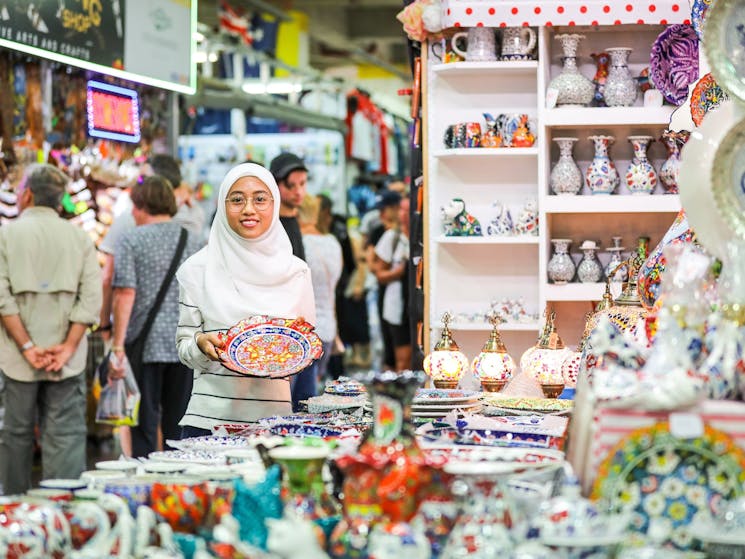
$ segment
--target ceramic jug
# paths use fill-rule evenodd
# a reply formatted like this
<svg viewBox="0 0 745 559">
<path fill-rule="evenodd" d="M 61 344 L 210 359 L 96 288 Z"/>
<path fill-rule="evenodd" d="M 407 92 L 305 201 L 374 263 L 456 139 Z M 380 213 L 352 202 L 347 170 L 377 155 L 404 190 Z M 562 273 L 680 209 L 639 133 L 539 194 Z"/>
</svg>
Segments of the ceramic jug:
<svg viewBox="0 0 745 559">
<path fill-rule="evenodd" d="M 452 36 L 451 43 L 453 50 L 467 61 L 494 61 L 497 59 L 496 54 L 496 47 L 495 34 L 493 29 L 488 27 L 474 27 L 465 32 L 459 32 Z M 467 49 L 465 52 L 457 46 L 457 40 L 462 37 L 467 37 Z"/>
<path fill-rule="evenodd" d="M 536 34 L 534 30 L 529 27 L 512 27 L 503 29 L 501 51 L 501 56 L 502 60 L 530 60 L 532 57 L 532 53 L 536 45 Z"/>
</svg>

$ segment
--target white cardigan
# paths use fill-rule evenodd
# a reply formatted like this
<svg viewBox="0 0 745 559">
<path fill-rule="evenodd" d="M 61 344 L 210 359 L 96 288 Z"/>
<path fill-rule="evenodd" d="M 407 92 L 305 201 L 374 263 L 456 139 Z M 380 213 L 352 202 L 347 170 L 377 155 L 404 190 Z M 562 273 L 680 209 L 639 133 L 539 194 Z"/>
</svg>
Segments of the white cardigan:
<svg viewBox="0 0 745 559">
<path fill-rule="evenodd" d="M 289 379 L 267 380 L 247 377 L 231 371 L 216 362 L 209 360 L 198 348 L 195 339 L 196 333 L 226 332 L 215 324 L 205 323 L 201 311 L 181 287 L 179 299 L 180 314 L 176 337 L 176 344 L 181 362 L 194 369 L 194 379 L 191 397 L 185 414 L 179 424 L 206 429 L 211 429 L 216 425 L 223 423 L 237 423 L 252 422 L 264 417 L 276 415 L 289 415 L 292 411 L 290 385 Z"/>
</svg>

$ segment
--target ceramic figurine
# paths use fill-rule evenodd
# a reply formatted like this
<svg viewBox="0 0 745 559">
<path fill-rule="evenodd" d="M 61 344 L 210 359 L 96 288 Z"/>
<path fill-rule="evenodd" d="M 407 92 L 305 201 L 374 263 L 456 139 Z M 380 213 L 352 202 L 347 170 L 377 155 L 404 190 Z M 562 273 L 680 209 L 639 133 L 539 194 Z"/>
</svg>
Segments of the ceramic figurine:
<svg viewBox="0 0 745 559">
<path fill-rule="evenodd" d="M 523 209 L 516 220 L 514 230 L 516 235 L 528 235 L 537 236 L 539 232 L 538 233 L 539 220 L 536 200 L 531 198 L 526 203 Z"/>
<path fill-rule="evenodd" d="M 455 198 L 446 206 L 441 208 L 444 224 L 446 236 L 482 236 L 482 231 L 480 223 L 475 217 L 466 211 L 465 202 L 459 198 Z"/>
<path fill-rule="evenodd" d="M 481 144 L 482 147 L 493 148 L 497 148 L 501 147 L 502 143 L 501 133 L 499 129 L 497 120 L 489 113 L 483 113 L 486 124 L 486 129 L 482 137 Z"/>
<path fill-rule="evenodd" d="M 577 268 L 577 276 L 580 282 L 585 283 L 597 283 L 601 281 L 603 276 L 602 268 L 596 256 L 597 250 L 597 246 L 595 242 L 585 240 L 580 247 L 583 253 L 583 258 Z"/>
<path fill-rule="evenodd" d="M 592 106 L 599 107 L 605 107 L 606 105 L 604 97 L 605 86 L 608 74 L 608 70 L 610 59 L 610 55 L 606 52 L 592 53 L 591 56 L 595 62 L 597 67 L 593 82 L 595 89 Z"/>
<path fill-rule="evenodd" d="M 532 147 L 535 143 L 535 136 L 530 130 L 528 121 L 529 117 L 526 113 L 519 116 L 519 123 L 516 130 L 513 132 L 511 142 L 511 147 Z"/>
<path fill-rule="evenodd" d="M 628 66 L 628 58 L 633 49 L 629 48 L 620 47 L 606 49 L 610 56 L 610 67 L 607 79 L 605 84 L 604 99 L 608 107 L 630 106 L 633 105 L 637 97 L 637 82 L 631 75 Z"/>
<path fill-rule="evenodd" d="M 493 205 L 496 211 L 496 214 L 487 227 L 487 234 L 491 236 L 506 236 L 514 234 L 514 228 L 512 218 L 509 209 L 506 205 L 495 201 Z"/>
<path fill-rule="evenodd" d="M 329 559 L 328 555 L 323 551 L 319 544 L 316 528 L 313 523 L 307 520 L 290 515 L 279 519 L 266 519 L 269 535 L 267 541 L 267 549 L 273 553 L 284 559 L 295 559 L 301 557 L 305 559 Z"/>
<path fill-rule="evenodd" d="M 582 174 L 572 155 L 573 144 L 577 142 L 577 138 L 565 137 L 558 137 L 553 139 L 558 145 L 560 152 L 560 157 L 550 174 L 550 187 L 554 194 L 561 195 L 575 195 L 579 193 L 582 187 Z"/>
<path fill-rule="evenodd" d="M 571 240 L 567 239 L 550 239 L 554 247 L 554 254 L 548 264 L 547 269 L 549 279 L 555 284 L 562 285 L 568 283 L 573 279 L 576 268 L 574 263 L 569 253 L 569 248 L 571 244 Z"/>
<path fill-rule="evenodd" d="M 549 85 L 549 89 L 555 90 L 557 94 L 556 101 L 556 106 L 588 106 L 593 99 L 595 88 L 592 82 L 580 73 L 577 66 L 577 48 L 580 40 L 584 39 L 584 35 L 572 34 L 560 34 L 555 36 L 561 43 L 564 54 L 564 65 L 560 75 L 554 78 Z"/>
<path fill-rule="evenodd" d="M 634 156 L 627 170 L 625 178 L 628 189 L 633 194 L 652 194 L 657 184 L 657 175 L 653 166 L 647 156 L 647 150 L 649 145 L 654 139 L 650 136 L 629 136 L 628 141 L 632 144 L 634 152 Z"/>
<path fill-rule="evenodd" d="M 586 183 L 592 194 L 612 194 L 616 189 L 621 181 L 617 170 L 609 154 L 609 147 L 614 141 L 613 136 L 591 136 L 587 138 L 594 142 L 595 154 L 593 160 L 588 168 L 586 172 Z"/>
<path fill-rule="evenodd" d="M 659 174 L 659 178 L 665 190 L 666 194 L 678 194 L 678 180 L 681 162 L 680 157 L 680 151 L 690 137 L 690 133 L 686 131 L 675 132 L 668 130 L 663 133 L 662 140 L 666 145 L 668 152 L 668 157 L 661 167 Z"/>
</svg>

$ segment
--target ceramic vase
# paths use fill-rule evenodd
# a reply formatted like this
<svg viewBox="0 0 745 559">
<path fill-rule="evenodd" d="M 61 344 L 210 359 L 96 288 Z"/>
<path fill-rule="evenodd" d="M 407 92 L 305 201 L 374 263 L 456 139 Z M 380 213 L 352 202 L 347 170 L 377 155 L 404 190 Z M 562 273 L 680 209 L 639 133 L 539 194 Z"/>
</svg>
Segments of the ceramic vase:
<svg viewBox="0 0 745 559">
<path fill-rule="evenodd" d="M 625 178 L 627 186 L 631 194 L 652 194 L 657 184 L 657 175 L 653 166 L 647 156 L 647 152 L 649 145 L 654 139 L 650 136 L 631 136 L 627 139 L 632 145 L 634 152 L 634 156 L 627 170 Z"/>
<path fill-rule="evenodd" d="M 582 249 L 583 253 L 583 258 L 577 268 L 577 276 L 580 282 L 585 283 L 597 283 L 602 280 L 603 272 L 602 267 L 597 258 L 597 247 L 586 247 Z"/>
<path fill-rule="evenodd" d="M 585 36 L 577 34 L 559 34 L 555 38 L 560 41 L 563 51 L 563 68 L 560 74 L 550 82 L 549 89 L 555 89 L 557 93 L 556 106 L 588 106 L 593 98 L 595 88 L 592 82 L 580 73 L 577 64 L 577 48 L 579 43 Z"/>
<path fill-rule="evenodd" d="M 577 138 L 564 137 L 554 138 L 560 150 L 560 157 L 550 174 L 550 187 L 554 194 L 561 195 L 575 195 L 579 193 L 582 187 L 582 174 L 572 155 L 573 144 L 577 142 Z"/>
<path fill-rule="evenodd" d="M 659 178 L 664 188 L 666 194 L 678 194 L 678 178 L 681 164 L 680 155 L 680 151 L 690 136 L 690 133 L 686 131 L 675 132 L 667 130 L 662 136 L 662 140 L 665 144 L 668 152 L 668 157 L 660 169 Z"/>
<path fill-rule="evenodd" d="M 604 98 L 606 105 L 610 107 L 629 106 L 633 105 L 637 97 L 637 83 L 630 73 L 628 66 L 628 58 L 633 49 L 629 48 L 620 47 L 607 49 L 607 51 L 610 56 L 610 65 L 605 85 Z"/>
<path fill-rule="evenodd" d="M 609 154 L 609 147 L 614 141 L 614 137 L 610 136 L 590 136 L 589 138 L 594 144 L 595 152 L 593 160 L 587 170 L 586 175 L 586 183 L 592 194 L 612 194 L 618 186 L 620 182 L 620 178 L 617 170 Z"/>
<path fill-rule="evenodd" d="M 548 264 L 547 270 L 549 279 L 555 284 L 561 285 L 570 282 L 573 278 L 576 270 L 575 265 L 569 253 L 569 248 L 571 244 L 571 240 L 567 239 L 551 239 L 554 246 L 554 254 Z"/>
<path fill-rule="evenodd" d="M 622 252 L 626 249 L 623 247 L 611 247 L 606 250 L 611 254 L 610 260 L 605 270 L 605 277 L 611 277 L 615 268 L 622 263 Z M 616 272 L 611 281 L 618 282 L 625 282 L 628 278 L 628 272 L 626 266 L 616 271 Z"/>
<path fill-rule="evenodd" d="M 638 277 L 638 290 L 641 301 L 646 310 L 653 310 L 658 300 L 662 278 L 666 267 L 666 261 L 663 252 L 666 247 L 673 244 L 688 243 L 695 243 L 695 235 L 689 224 L 684 210 L 681 210 L 661 241 L 649 255 L 640 270 Z"/>
<path fill-rule="evenodd" d="M 592 53 L 591 56 L 596 64 L 596 73 L 593 79 L 593 84 L 595 85 L 595 89 L 592 106 L 597 107 L 605 107 L 606 105 L 604 97 L 605 86 L 609 70 L 610 55 L 606 52 Z"/>
</svg>

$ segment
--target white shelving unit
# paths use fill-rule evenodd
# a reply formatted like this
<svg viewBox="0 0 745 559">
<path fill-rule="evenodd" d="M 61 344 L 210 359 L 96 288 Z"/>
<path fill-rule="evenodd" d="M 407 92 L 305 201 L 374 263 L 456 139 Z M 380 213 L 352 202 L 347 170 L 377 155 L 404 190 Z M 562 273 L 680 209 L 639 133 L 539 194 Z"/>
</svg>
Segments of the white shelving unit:
<svg viewBox="0 0 745 559">
<path fill-rule="evenodd" d="M 628 252 L 635 248 L 637 236 L 649 236 L 651 248 L 657 244 L 681 208 L 678 195 L 665 195 L 660 185 L 652 195 L 631 195 L 622 180 L 634 154 L 626 137 L 643 133 L 658 138 L 668 125 L 674 106 L 643 107 L 641 93 L 635 106 L 619 108 L 546 108 L 545 93 L 549 81 L 561 72 L 561 48 L 553 36 L 563 32 L 580 33 L 587 36 L 578 49 L 579 71 L 591 80 L 596 70 L 590 54 L 610 47 L 628 46 L 633 48 L 629 64 L 633 76 L 649 65 L 649 49 L 664 25 L 557 26 L 538 28 L 538 60 L 525 62 L 464 62 L 443 64 L 429 52 L 425 58 L 424 100 L 425 104 L 425 257 L 427 264 L 425 344 L 430 350 L 441 334 L 440 315 L 445 308 L 455 313 L 487 309 L 491 300 L 522 298 L 529 313 L 540 314 L 548 302 L 557 310 L 559 332 L 567 345 L 577 345 L 583 329 L 585 315 L 603 295 L 604 283 L 555 285 L 548 281 L 547 264 L 552 255 L 551 238 L 570 238 L 573 242 L 570 253 L 577 264 L 581 258 L 578 248 L 584 239 L 600 242 L 600 261 L 605 267 L 610 255 L 603 251 L 611 244 L 611 236 L 621 236 Z M 612 135 L 617 139 L 609 152 L 620 174 L 622 185 L 614 195 L 591 195 L 586 187 L 578 196 L 557 196 L 550 193 L 549 178 L 559 152 L 552 138 L 562 136 L 578 137 L 573 154 L 583 175 L 595 154 L 589 135 Z M 508 205 L 514 221 L 528 197 L 539 202 L 539 237 L 505 237 L 460 238 L 444 236 L 441 210 L 453 197 L 465 200 L 467 211 L 478 219 L 484 232 L 495 213 L 493 205 L 497 201 Z M 448 125 L 460 122 L 484 122 L 484 112 L 496 115 L 506 113 L 528 113 L 538 140 L 533 148 L 495 148 L 445 149 L 442 141 Z M 487 323 L 451 323 L 460 347 L 470 357 L 477 355 L 491 327 Z M 514 357 L 533 344 L 540 323 L 501 324 L 504 341 Z M 657 172 L 668 155 L 662 142 L 654 142 L 648 152 Z"/>
</svg>

